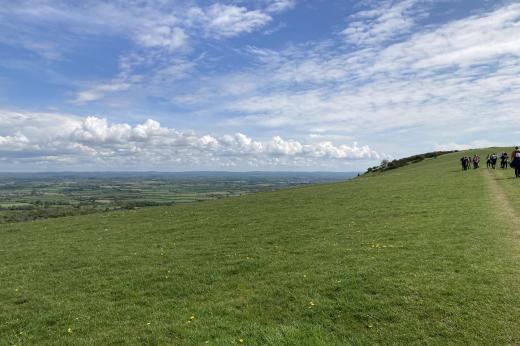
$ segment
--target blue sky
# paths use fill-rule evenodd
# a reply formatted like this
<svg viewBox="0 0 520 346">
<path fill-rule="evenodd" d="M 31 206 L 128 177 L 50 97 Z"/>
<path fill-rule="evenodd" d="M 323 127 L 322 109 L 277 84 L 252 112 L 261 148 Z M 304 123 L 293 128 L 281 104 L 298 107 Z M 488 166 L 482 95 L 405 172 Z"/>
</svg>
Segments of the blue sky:
<svg viewBox="0 0 520 346">
<path fill-rule="evenodd" d="M 85 170 L 360 170 L 389 158 L 435 150 L 516 144 L 520 130 L 514 124 L 520 116 L 520 4 L 516 1 L 437 0 L 363 1 L 299 0 L 203 1 L 131 0 L 102 1 L 23 0 L 0 5 L 0 171 Z"/>
</svg>

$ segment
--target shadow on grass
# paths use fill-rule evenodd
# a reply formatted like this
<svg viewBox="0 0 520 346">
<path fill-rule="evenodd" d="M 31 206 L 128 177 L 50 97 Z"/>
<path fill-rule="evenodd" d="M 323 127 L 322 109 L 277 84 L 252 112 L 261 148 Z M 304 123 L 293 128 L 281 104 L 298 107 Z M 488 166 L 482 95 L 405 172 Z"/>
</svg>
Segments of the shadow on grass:
<svg viewBox="0 0 520 346">
<path fill-rule="evenodd" d="M 452 173 L 456 173 L 460 172 L 464 173 L 468 172 L 477 171 L 480 169 L 469 169 L 465 171 L 461 169 L 457 170 L 452 170 L 448 172 Z"/>
<path fill-rule="evenodd" d="M 461 169 L 457 170 L 452 170 L 448 172 L 452 173 L 456 173 L 460 172 L 464 173 L 474 171 L 474 169 L 469 169 L 465 171 Z"/>
</svg>

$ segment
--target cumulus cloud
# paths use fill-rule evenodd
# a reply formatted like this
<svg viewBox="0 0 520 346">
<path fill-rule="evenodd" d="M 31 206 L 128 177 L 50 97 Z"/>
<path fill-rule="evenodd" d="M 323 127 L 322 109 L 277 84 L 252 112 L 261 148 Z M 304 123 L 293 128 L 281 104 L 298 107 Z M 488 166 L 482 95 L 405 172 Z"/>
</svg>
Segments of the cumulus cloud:
<svg viewBox="0 0 520 346">
<path fill-rule="evenodd" d="M 367 146 L 349 145 L 336 145 L 329 141 L 306 143 L 277 136 L 270 139 L 254 139 L 242 133 L 218 136 L 190 131 L 180 131 L 163 126 L 157 121 L 149 119 L 143 123 L 132 126 L 126 123 L 110 124 L 107 119 L 94 116 L 83 118 L 66 115 L 54 115 L 47 121 L 40 120 L 39 128 L 35 128 L 30 121 L 34 116 L 29 113 L 17 113 L 9 111 L 0 111 L 0 122 L 18 117 L 19 123 L 6 126 L 3 130 L 6 134 L 0 135 L 0 147 L 6 161 L 28 160 L 28 151 L 31 162 L 50 161 L 87 164 L 95 162 L 100 166 L 115 168 L 130 167 L 138 162 L 139 167 L 156 167 L 172 169 L 198 168 L 203 167 L 215 169 L 231 166 L 238 167 L 277 168 L 277 163 L 289 165 L 304 161 L 306 165 L 319 167 L 320 163 L 331 160 L 339 160 L 345 163 L 354 160 L 373 160 L 379 158 L 379 154 Z M 63 122 L 69 123 L 64 127 Z M 60 120 L 61 124 L 54 121 Z"/>
<path fill-rule="evenodd" d="M 39 146 L 36 144 L 32 144 L 28 138 L 23 134 L 18 132 L 11 136 L 0 136 L 0 152 L 9 152 L 7 151 L 23 152 L 29 150 L 38 150 Z"/>
</svg>

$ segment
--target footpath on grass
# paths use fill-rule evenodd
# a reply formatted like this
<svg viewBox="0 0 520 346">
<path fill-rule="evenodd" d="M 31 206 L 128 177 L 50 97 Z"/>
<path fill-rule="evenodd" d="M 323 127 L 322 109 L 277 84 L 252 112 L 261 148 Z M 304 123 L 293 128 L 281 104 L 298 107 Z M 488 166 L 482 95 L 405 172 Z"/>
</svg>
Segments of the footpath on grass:
<svg viewBox="0 0 520 346">
<path fill-rule="evenodd" d="M 513 232 L 520 227 L 520 217 L 511 202 L 511 197 L 512 193 L 508 196 L 504 188 L 509 184 L 501 183 L 501 181 L 512 179 L 519 180 L 517 186 L 518 184 L 520 189 L 520 179 L 516 179 L 515 177 L 506 177 L 511 174 L 511 171 L 502 169 L 497 172 L 496 170 L 488 170 L 487 174 L 485 174 L 487 184 L 488 184 L 490 194 L 493 198 L 495 210 L 499 218 L 506 221 L 512 229 Z"/>
</svg>

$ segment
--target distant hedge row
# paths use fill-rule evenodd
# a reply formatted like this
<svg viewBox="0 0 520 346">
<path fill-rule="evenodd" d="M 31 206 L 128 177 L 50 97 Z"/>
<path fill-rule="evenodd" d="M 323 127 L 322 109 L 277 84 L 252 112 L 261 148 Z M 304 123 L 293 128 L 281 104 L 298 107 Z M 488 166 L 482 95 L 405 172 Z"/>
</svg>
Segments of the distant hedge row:
<svg viewBox="0 0 520 346">
<path fill-rule="evenodd" d="M 457 152 L 457 150 L 453 151 L 437 151 L 416 155 L 395 160 L 391 161 L 387 160 L 383 160 L 379 166 L 369 167 L 365 173 L 381 172 L 390 170 L 405 166 L 412 163 L 417 163 L 427 158 L 435 158 L 439 156 L 455 152 Z"/>
</svg>

